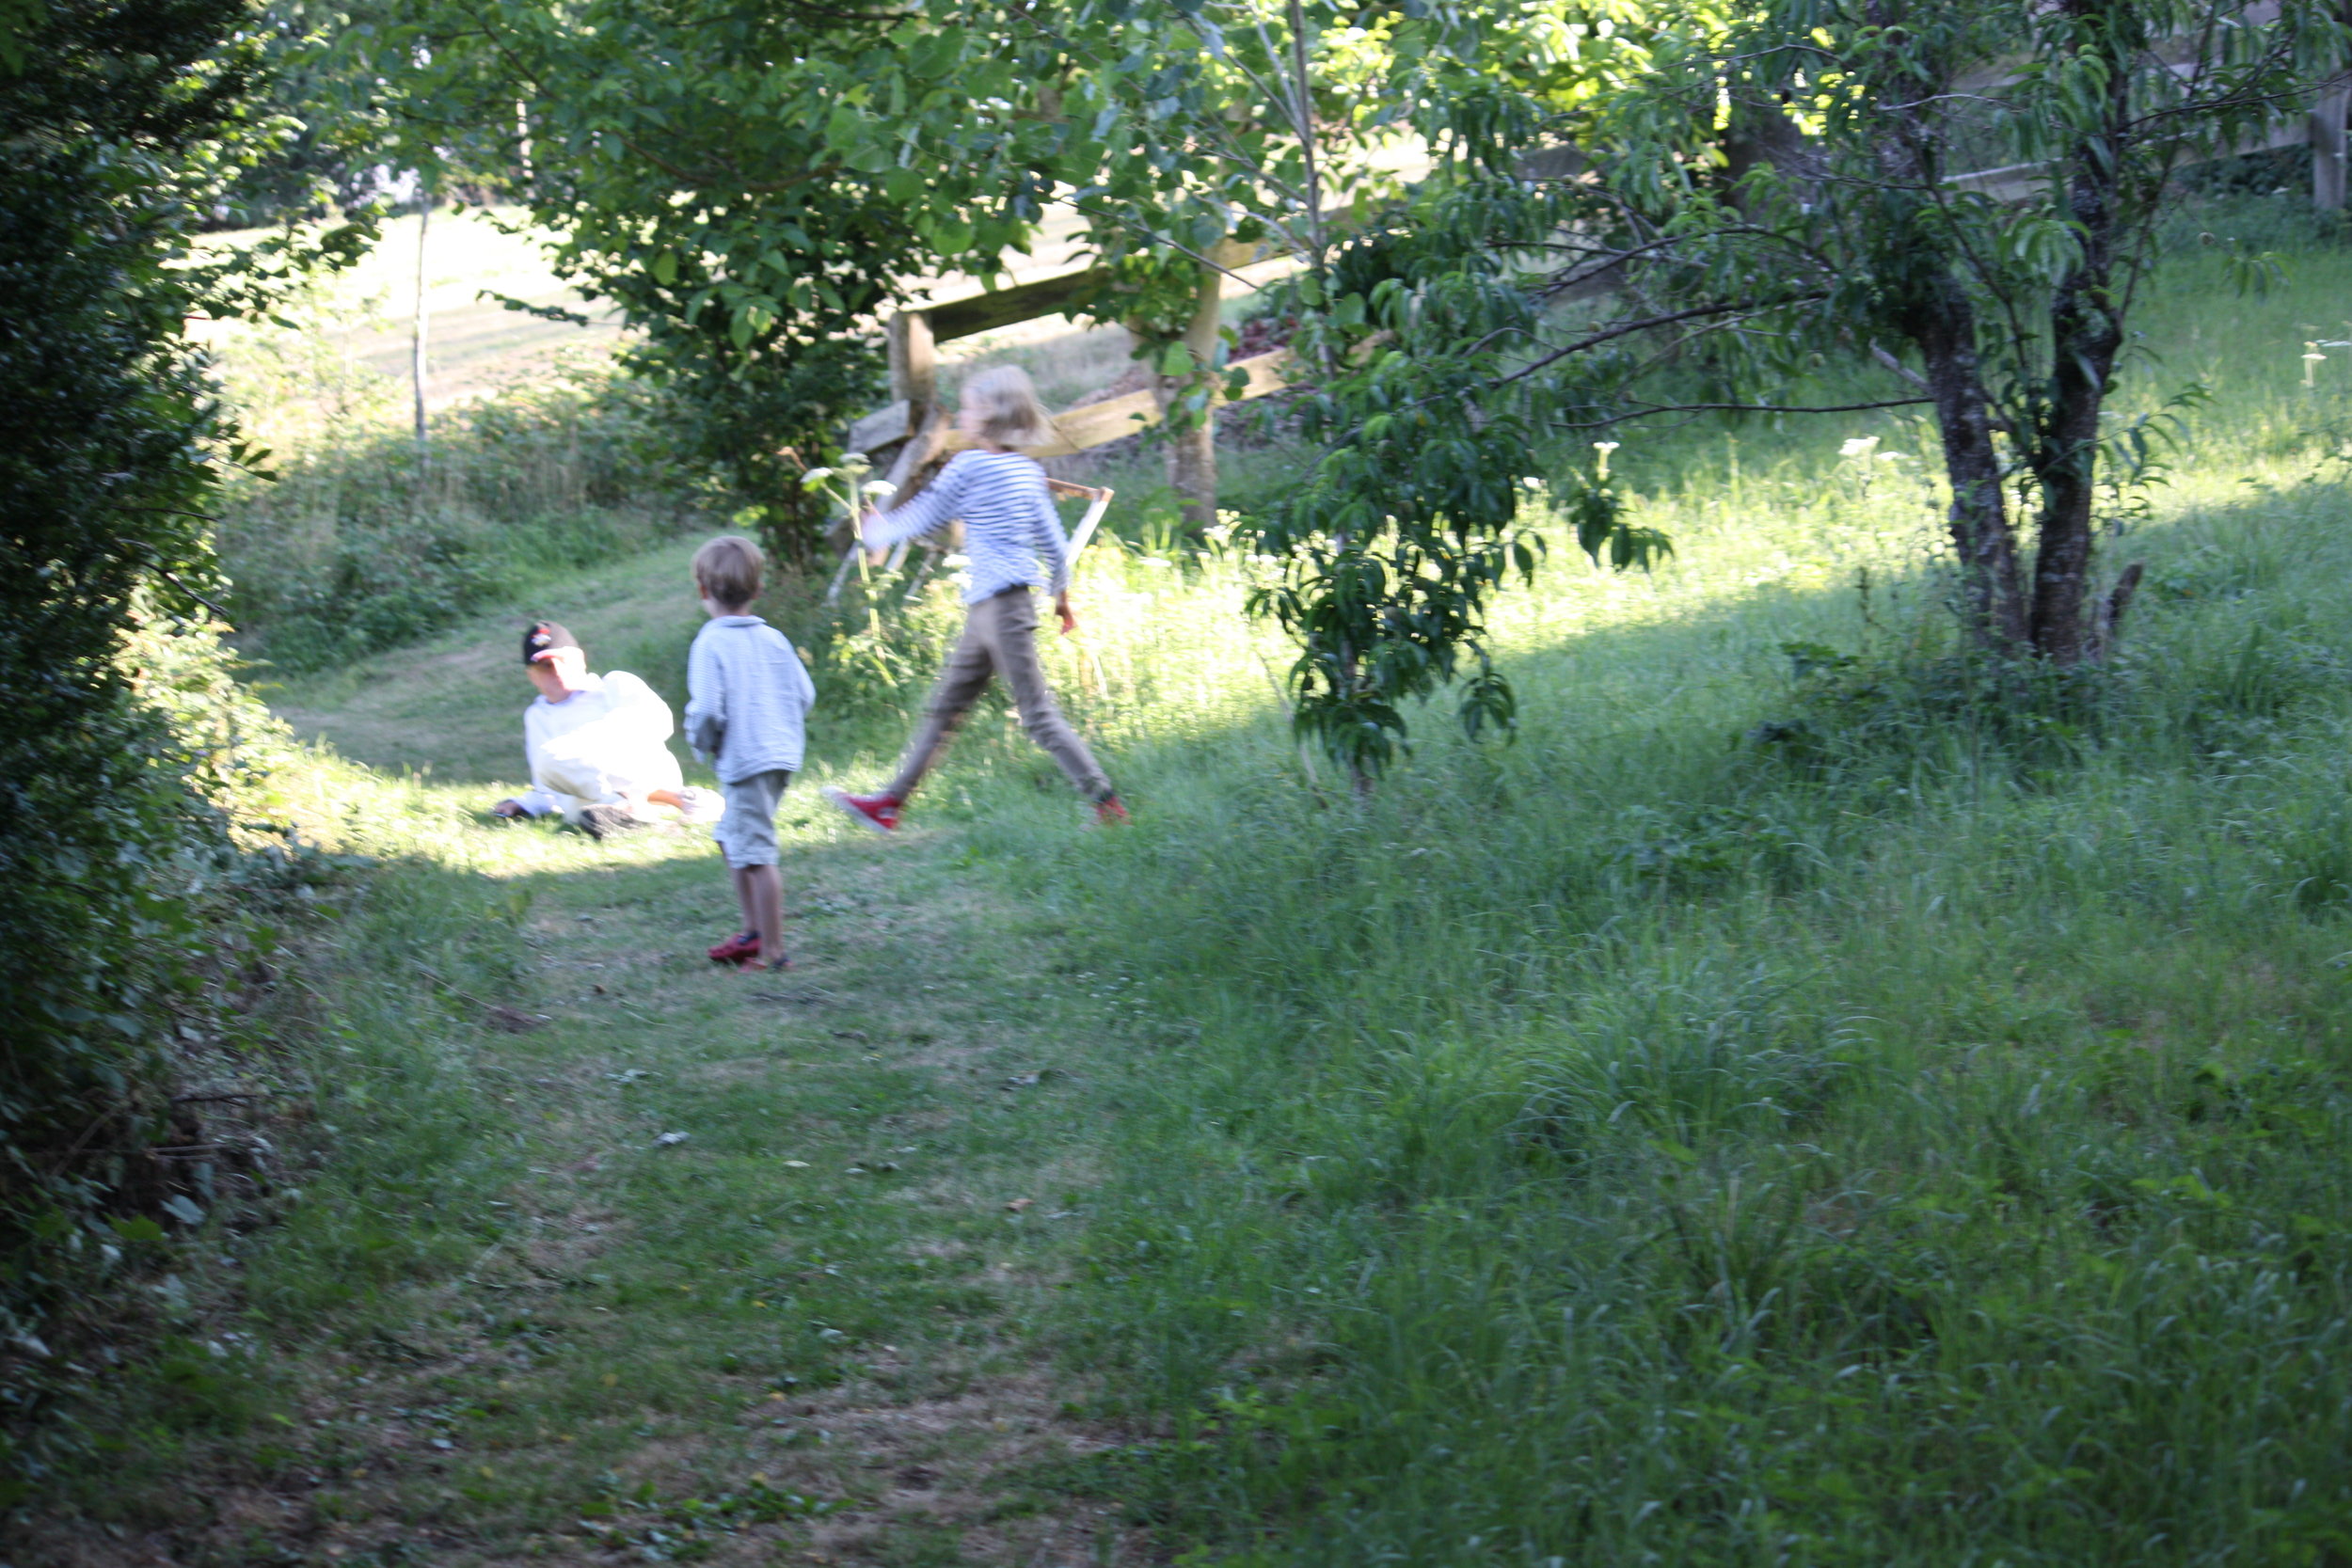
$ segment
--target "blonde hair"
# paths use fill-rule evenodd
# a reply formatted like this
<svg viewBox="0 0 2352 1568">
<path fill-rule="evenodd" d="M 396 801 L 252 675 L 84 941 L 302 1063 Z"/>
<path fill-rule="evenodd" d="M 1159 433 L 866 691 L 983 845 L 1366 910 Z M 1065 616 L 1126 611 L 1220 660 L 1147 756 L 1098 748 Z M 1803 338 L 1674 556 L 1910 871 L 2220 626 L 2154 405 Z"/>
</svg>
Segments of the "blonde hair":
<svg viewBox="0 0 2352 1568">
<path fill-rule="evenodd" d="M 982 372 L 964 384 L 961 393 L 963 404 L 977 408 L 980 415 L 980 436 L 987 440 L 1007 447 L 1041 446 L 1053 440 L 1057 432 L 1028 376 L 1017 367 L 1002 366 Z"/>
<path fill-rule="evenodd" d="M 765 559 L 755 543 L 739 536 L 721 536 L 702 546 L 691 562 L 694 579 L 703 595 L 730 610 L 738 610 L 751 603 L 761 593 Z"/>
</svg>

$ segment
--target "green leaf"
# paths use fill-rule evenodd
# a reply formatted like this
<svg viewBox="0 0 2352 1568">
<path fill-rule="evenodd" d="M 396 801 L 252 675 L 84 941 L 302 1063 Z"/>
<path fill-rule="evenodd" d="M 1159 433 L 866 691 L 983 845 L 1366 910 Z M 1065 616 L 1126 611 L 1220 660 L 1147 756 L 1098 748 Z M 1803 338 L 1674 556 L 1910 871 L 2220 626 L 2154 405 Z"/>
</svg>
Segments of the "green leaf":
<svg viewBox="0 0 2352 1568">
<path fill-rule="evenodd" d="M 0 0 L 0 65 L 11 73 L 22 71 L 24 59 L 24 39 L 40 25 L 47 9 L 44 0 Z"/>
<path fill-rule="evenodd" d="M 825 144 L 836 152 L 847 153 L 866 147 L 869 140 L 867 126 L 864 119 L 847 104 L 837 104 L 828 119 L 824 130 Z"/>
</svg>

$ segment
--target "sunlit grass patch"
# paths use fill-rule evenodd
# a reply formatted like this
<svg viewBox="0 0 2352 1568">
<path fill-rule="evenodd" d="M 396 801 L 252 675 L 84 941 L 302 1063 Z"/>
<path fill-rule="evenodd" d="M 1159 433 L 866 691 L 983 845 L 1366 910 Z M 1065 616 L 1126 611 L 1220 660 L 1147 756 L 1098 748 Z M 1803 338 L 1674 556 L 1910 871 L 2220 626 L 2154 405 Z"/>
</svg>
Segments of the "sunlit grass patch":
<svg viewBox="0 0 2352 1568">
<path fill-rule="evenodd" d="M 1120 1369 L 1116 1408 L 1169 1423 L 1124 1474 L 1205 1561 L 1742 1561 L 1790 1550 L 1811 1561 L 2077 1560 L 2206 1560 L 2224 1551 L 2315 1552 L 2352 1511 L 2328 1455 L 2344 1441 L 2335 1323 L 2352 1194 L 2329 1151 L 2352 1116 L 2343 961 L 2342 737 L 2350 722 L 2337 390 L 2300 388 L 2287 341 L 2338 262 L 2315 253 L 2299 293 L 2245 306 L 2175 303 L 2156 335 L 2233 344 L 2170 483 L 2108 546 L 2150 567 L 2116 664 L 2074 695 L 1983 709 L 1947 638 L 1916 433 L 1885 419 L 1830 433 L 1693 433 L 1614 455 L 1678 554 L 1651 575 L 1615 578 L 1561 556 L 1497 617 L 1525 716 L 1516 746 L 1472 747 L 1422 713 L 1417 758 L 1363 803 L 1314 782 L 1269 704 L 1215 745 L 1140 734 L 1118 762 L 1150 813 L 1133 835 L 1057 844 L 997 792 L 971 833 L 976 853 L 1003 862 L 1140 998 L 1116 1182 L 1062 1330 L 1081 1360 Z M 1800 757 L 1769 737 L 1813 724 L 1821 749 Z"/>
</svg>

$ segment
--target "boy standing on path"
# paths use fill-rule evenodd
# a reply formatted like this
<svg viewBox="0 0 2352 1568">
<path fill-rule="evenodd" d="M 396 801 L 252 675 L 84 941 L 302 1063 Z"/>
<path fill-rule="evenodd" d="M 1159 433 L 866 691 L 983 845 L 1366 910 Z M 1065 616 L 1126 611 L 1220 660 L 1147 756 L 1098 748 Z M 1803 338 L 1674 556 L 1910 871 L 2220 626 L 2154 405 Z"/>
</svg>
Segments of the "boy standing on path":
<svg viewBox="0 0 2352 1568">
<path fill-rule="evenodd" d="M 1068 724 L 1044 679 L 1036 646 L 1037 613 L 1031 591 L 1044 578 L 1065 634 L 1076 630 L 1070 601 L 1068 547 L 1040 464 L 1013 449 L 1049 440 L 1053 430 L 1028 379 L 1018 368 L 1003 367 L 976 375 L 963 389 L 958 422 L 976 447 L 952 458 L 930 487 L 887 515 L 868 512 L 862 520 L 864 543 L 876 553 L 962 518 L 970 566 L 966 624 L 892 782 L 880 795 L 856 796 L 828 785 L 822 795 L 857 821 L 881 832 L 895 832 L 904 801 L 944 753 L 959 723 L 995 675 L 1005 679 L 1030 739 L 1049 753 L 1105 825 L 1126 822 L 1129 816 L 1087 744 Z"/>
<path fill-rule="evenodd" d="M 781 890 L 774 816 L 780 797 L 803 760 L 805 713 L 816 698 L 813 684 L 790 641 L 747 608 L 761 591 L 764 562 L 757 546 L 742 537 L 725 536 L 703 546 L 691 562 L 696 592 L 710 621 L 697 633 L 690 652 L 686 733 L 690 745 L 714 767 L 723 786 L 726 810 L 713 830 L 732 875 L 745 925 L 739 935 L 708 950 L 712 960 L 745 968 L 786 969 L 787 960 L 782 936 Z"/>
</svg>

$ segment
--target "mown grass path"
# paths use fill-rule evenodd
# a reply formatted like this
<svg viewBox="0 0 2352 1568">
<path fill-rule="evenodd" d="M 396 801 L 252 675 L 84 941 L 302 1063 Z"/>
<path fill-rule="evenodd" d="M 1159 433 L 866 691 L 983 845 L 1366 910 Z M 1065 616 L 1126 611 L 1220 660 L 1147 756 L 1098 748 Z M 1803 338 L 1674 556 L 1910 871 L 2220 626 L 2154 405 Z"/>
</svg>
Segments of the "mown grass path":
<svg viewBox="0 0 2352 1568">
<path fill-rule="evenodd" d="M 1023 1487 L 1024 1473 L 1118 1441 L 1060 1413 L 1065 1397 L 1025 1331 L 1084 1210 L 1089 1171 L 1083 1015 L 946 864 L 946 845 L 851 846 L 795 858 L 796 969 L 781 976 L 719 972 L 698 953 L 724 889 L 698 840 L 641 847 L 617 865 L 531 879 L 543 1027 L 506 1037 L 484 1070 L 513 1100 L 528 1164 L 509 1188 L 510 1237 L 429 1302 L 417 1339 L 321 1365 L 311 1430 L 337 1478 L 306 1502 L 322 1529 L 358 1544 L 414 1526 L 450 1548 L 596 1557 L 615 1546 L 756 1562 L 791 1544 L 814 1560 L 1089 1562 L 1120 1557 L 1101 1513 L 1057 1517 Z"/>
<path fill-rule="evenodd" d="M 719 972 L 698 951 L 723 899 L 716 863 L 696 842 L 638 847 L 622 864 L 531 879 L 543 1027 L 506 1037 L 484 1069 L 514 1102 L 528 1166 L 510 1186 L 511 1237 L 422 1304 L 418 1338 L 323 1362 L 310 1413 L 322 1466 L 336 1473 L 299 1510 L 354 1545 L 421 1529 L 449 1550 L 531 1551 L 592 1560 L 620 1546 L 758 1562 L 788 1544 L 817 1561 L 1086 1563 L 1122 1556 L 1101 1513 L 1058 1517 L 1023 1486 L 1024 1473 L 1119 1440 L 1060 1413 L 1066 1396 L 1025 1331 L 1084 1212 L 1091 1155 L 1083 1013 L 947 864 L 945 844 L 852 845 L 794 859 L 797 967 L 783 976 Z"/>
<path fill-rule="evenodd" d="M 821 693 L 809 768 L 779 811 L 794 967 L 781 975 L 719 970 L 703 950 L 734 929 L 736 902 L 708 832 L 671 823 L 600 844 L 551 822 L 503 824 L 486 809 L 518 782 L 526 686 L 513 661 L 514 628 L 525 615 L 556 614 L 587 640 L 594 668 L 637 670 L 681 702 L 684 649 L 702 615 L 684 588 L 691 545 L 675 545 L 551 584 L 538 602 L 267 694 L 300 734 L 340 756 L 288 774 L 279 806 L 310 834 L 388 863 L 356 895 L 397 915 L 327 921 L 310 961 L 323 986 L 293 1072 L 344 1076 L 298 1098 L 312 1197 L 199 1262 L 179 1332 L 200 1350 L 192 1386 L 125 1397 L 125 1476 L 75 1488 L 84 1513 L 42 1547 L 78 1564 L 486 1564 L 512 1560 L 1088 1564 L 1142 1560 L 1145 1541 L 1088 1480 L 1131 1435 L 1089 1416 L 1099 1392 L 1057 1356 L 1046 1309 L 1073 1271 L 1116 1092 L 1118 988 L 1076 970 L 1052 911 L 1027 905 L 968 845 L 969 802 L 882 843 L 820 803 L 815 783 L 872 768 L 904 720 Z M 1068 848 L 1089 830 L 1081 801 L 1022 790 L 1025 819 Z M 962 772 L 985 774 L 1017 733 L 984 714 L 959 749 Z M 378 1015 L 427 1020 L 415 1041 L 374 1041 Z M 403 1009 L 353 1005 L 384 985 L 409 988 Z M 455 978 L 469 949 L 511 984 Z M 339 953 L 391 930 L 414 952 Z"/>
<path fill-rule="evenodd" d="M 835 828 L 809 790 L 785 808 L 795 967 L 782 975 L 718 970 L 701 951 L 730 929 L 734 901 L 707 832 L 673 825 L 601 846 L 546 823 L 505 827 L 480 814 L 492 789 L 416 784 L 412 804 L 443 823 L 442 858 L 488 871 L 525 898 L 523 977 L 513 994 L 448 998 L 469 1025 L 471 1077 L 495 1102 L 476 1223 L 494 1240 L 464 1269 L 388 1291 L 367 1290 L 303 1329 L 271 1327 L 279 1414 L 167 1481 L 167 1521 L 77 1535 L 69 1548 L 85 1562 L 473 1564 L 514 1560 L 1073 1564 L 1139 1560 L 1142 1539 L 1106 1507 L 1056 1481 L 1123 1435 L 1078 1414 L 1083 1386 L 1054 1368 L 1038 1320 L 1086 1220 L 1104 1107 L 1091 1067 L 1104 1016 L 1081 977 L 1056 974 L 1020 910 L 989 904 L 950 832 L 883 844 Z M 491 677 L 472 654 L 423 655 L 447 704 Z M 333 738 L 337 714 L 312 707 L 309 725 Z M 421 1217 L 389 1211 L 375 1219 L 392 1232 Z"/>
</svg>

